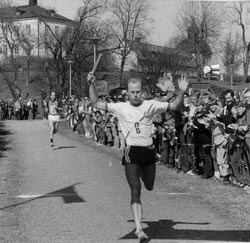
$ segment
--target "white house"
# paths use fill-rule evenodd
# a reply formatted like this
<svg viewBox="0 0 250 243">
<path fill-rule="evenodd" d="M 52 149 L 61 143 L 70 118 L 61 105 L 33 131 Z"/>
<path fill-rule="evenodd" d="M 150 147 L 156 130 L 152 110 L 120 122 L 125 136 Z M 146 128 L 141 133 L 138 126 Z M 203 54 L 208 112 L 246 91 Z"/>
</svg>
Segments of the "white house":
<svg viewBox="0 0 250 243">
<path fill-rule="evenodd" d="M 59 35 L 63 29 L 73 23 L 73 21 L 61 15 L 57 14 L 54 10 L 48 9 L 43 8 L 38 5 L 37 0 L 30 0 L 28 5 L 0 8 L 0 58 L 10 55 L 10 50 L 12 46 L 14 55 L 27 55 L 27 50 L 30 49 L 30 55 L 39 57 L 50 56 L 50 54 L 44 41 L 46 34 L 48 34 L 49 28 L 55 35 Z"/>
</svg>

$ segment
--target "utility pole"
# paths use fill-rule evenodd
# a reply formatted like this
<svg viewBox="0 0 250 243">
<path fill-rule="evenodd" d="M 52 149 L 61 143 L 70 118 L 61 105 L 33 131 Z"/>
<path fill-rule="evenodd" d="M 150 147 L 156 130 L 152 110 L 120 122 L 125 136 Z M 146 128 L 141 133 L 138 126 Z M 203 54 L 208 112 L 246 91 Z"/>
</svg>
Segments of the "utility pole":
<svg viewBox="0 0 250 243">
<path fill-rule="evenodd" d="M 72 82 L 71 77 L 72 79 L 71 75 L 72 77 L 71 70 L 71 66 L 73 62 L 74 61 L 69 60 L 68 62 L 69 66 L 69 96 L 70 98 L 72 94 L 71 90 L 72 92 Z"/>
<path fill-rule="evenodd" d="M 232 64 L 234 63 L 230 64 L 230 85 L 232 91 L 233 89 L 233 70 L 234 64 Z"/>
</svg>

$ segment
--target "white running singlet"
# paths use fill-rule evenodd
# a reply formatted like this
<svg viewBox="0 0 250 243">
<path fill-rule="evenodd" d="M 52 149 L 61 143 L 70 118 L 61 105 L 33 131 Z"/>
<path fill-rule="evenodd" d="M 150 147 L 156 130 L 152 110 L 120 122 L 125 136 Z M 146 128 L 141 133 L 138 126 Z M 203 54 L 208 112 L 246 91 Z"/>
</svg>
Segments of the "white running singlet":
<svg viewBox="0 0 250 243">
<path fill-rule="evenodd" d="M 126 143 L 130 146 L 147 146 L 152 145 L 153 141 L 151 136 L 153 133 L 154 126 L 153 125 L 153 118 L 156 113 L 161 113 L 167 110 L 169 106 L 169 102 L 162 102 L 154 100 L 144 100 L 141 105 L 137 106 L 130 105 L 130 102 L 112 103 L 108 103 L 108 111 L 118 118 L 119 123 L 124 136 L 127 137 Z"/>
<path fill-rule="evenodd" d="M 49 115 L 58 115 L 57 109 L 58 107 L 58 102 L 56 101 L 52 101 L 50 100 L 48 104 L 49 111 Z"/>
</svg>

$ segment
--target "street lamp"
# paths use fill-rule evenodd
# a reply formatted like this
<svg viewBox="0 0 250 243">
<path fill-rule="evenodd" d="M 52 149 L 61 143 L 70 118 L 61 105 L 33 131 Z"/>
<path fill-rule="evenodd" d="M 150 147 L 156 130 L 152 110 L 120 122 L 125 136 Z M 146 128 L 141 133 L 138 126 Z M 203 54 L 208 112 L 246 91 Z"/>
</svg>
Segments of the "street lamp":
<svg viewBox="0 0 250 243">
<path fill-rule="evenodd" d="M 72 77 L 71 72 L 71 66 L 73 62 L 74 61 L 69 60 L 68 62 L 69 66 L 69 97 L 71 97 L 71 88 L 72 90 L 71 83 L 71 75 Z"/>
<path fill-rule="evenodd" d="M 98 43 L 101 39 L 97 37 L 92 37 L 88 39 L 92 44 L 93 42 L 94 54 L 94 64 L 96 61 L 97 51 L 97 47 Z"/>
<path fill-rule="evenodd" d="M 233 73 L 234 65 L 232 62 L 230 65 L 230 84 L 232 91 L 233 89 L 233 75 L 234 77 Z"/>
<path fill-rule="evenodd" d="M 94 63 L 96 62 L 97 56 L 97 46 L 99 41 L 103 39 L 100 38 L 95 36 L 94 37 L 86 38 L 79 41 L 82 43 L 84 43 L 89 42 L 93 44 L 94 54 Z"/>
</svg>

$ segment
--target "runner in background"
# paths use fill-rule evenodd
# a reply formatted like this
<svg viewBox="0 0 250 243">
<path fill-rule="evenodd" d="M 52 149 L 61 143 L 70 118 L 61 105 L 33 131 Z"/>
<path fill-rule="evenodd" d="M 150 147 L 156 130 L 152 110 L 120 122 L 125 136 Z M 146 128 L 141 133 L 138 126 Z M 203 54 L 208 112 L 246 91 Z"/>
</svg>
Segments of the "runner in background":
<svg viewBox="0 0 250 243">
<path fill-rule="evenodd" d="M 51 147 L 55 146 L 54 145 L 54 133 L 55 135 L 58 131 L 60 118 L 58 111 L 58 101 L 56 100 L 56 96 L 55 92 L 52 92 L 50 98 L 49 102 L 48 103 L 48 112 L 49 110 L 48 119 L 50 127 L 50 139 Z"/>
</svg>

